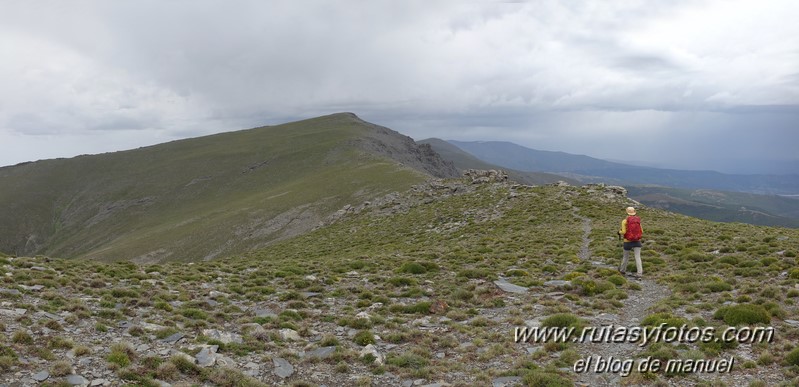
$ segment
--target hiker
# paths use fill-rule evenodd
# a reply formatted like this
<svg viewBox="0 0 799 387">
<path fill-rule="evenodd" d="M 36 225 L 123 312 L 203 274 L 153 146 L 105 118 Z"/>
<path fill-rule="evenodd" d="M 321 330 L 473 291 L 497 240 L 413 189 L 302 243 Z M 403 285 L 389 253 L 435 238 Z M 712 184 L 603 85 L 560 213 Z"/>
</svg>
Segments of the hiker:
<svg viewBox="0 0 799 387">
<path fill-rule="evenodd" d="M 636 210 L 632 207 L 627 207 L 625 212 L 629 215 L 621 222 L 621 228 L 618 233 L 620 239 L 623 238 L 623 258 L 619 270 L 621 274 L 626 274 L 630 250 L 633 250 L 636 264 L 637 272 L 636 278 L 642 278 L 642 263 L 640 254 L 642 245 L 641 240 L 643 231 L 641 225 L 640 217 L 636 216 Z"/>
</svg>

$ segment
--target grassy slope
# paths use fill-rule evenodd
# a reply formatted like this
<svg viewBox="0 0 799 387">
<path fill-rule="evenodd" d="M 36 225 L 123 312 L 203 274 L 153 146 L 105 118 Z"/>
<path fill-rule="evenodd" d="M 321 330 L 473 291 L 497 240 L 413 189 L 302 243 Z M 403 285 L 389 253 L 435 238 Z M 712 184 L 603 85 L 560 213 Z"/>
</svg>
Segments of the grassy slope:
<svg viewBox="0 0 799 387">
<path fill-rule="evenodd" d="M 169 326 L 180 324 L 189 337 L 182 347 L 193 348 L 209 340 L 193 332 L 208 327 L 228 329 L 256 320 L 274 338 L 266 341 L 245 334 L 245 345 L 226 349 L 226 355 L 251 357 L 284 355 L 304 349 L 306 342 L 294 343 L 274 339 L 281 328 L 297 329 L 304 336 L 323 335 L 338 348 L 335 358 L 321 361 L 292 360 L 300 369 L 315 369 L 312 383 L 341 384 L 341 362 L 347 362 L 346 376 L 355 375 L 383 385 L 397 385 L 404 379 L 444 380 L 459 385 L 488 385 L 495 376 L 520 375 L 524 385 L 569 385 L 576 375 L 567 370 L 579 356 L 580 344 L 528 345 L 513 342 L 513 328 L 533 319 L 564 313 L 598 324 L 602 313 L 619 313 L 626 297 L 637 297 L 641 287 L 614 274 L 620 253 L 615 234 L 626 200 L 605 198 L 576 187 L 540 187 L 511 190 L 506 186 L 482 185 L 473 192 L 430 200 L 430 195 L 423 191 L 414 194 L 417 204 L 407 208 L 390 203 L 344 219 L 335 224 L 239 257 L 187 265 L 173 263 L 139 267 L 126 263 L 110 264 L 82 261 L 16 260 L 5 287 L 36 283 L 77 295 L 69 300 L 88 296 L 89 303 L 124 304 L 122 312 L 130 316 L 146 315 L 148 321 Z M 782 321 L 799 318 L 795 304 L 799 272 L 795 268 L 799 242 L 799 230 L 704 221 L 655 209 L 639 208 L 645 227 L 644 269 L 648 278 L 665 284 L 674 292 L 651 306 L 650 313 L 692 325 L 724 325 L 711 316 L 724 303 L 756 303 L 766 308 L 779 333 L 774 343 L 740 349 L 752 360 L 738 358 L 733 376 L 743 379 L 797 380 L 797 368 L 782 363 L 795 346 L 799 331 Z M 653 353 L 659 358 L 717 358 L 737 355 L 735 348 L 680 346 L 670 349 L 650 345 L 640 348 L 640 356 Z M 362 347 L 339 329 L 365 330 L 383 338 L 377 342 L 387 364 L 383 367 L 355 360 Z M 695 385 L 698 377 L 715 378 L 718 374 L 669 376 L 633 374 L 627 382 L 640 386 L 671 381 L 681 385 Z M 591 262 L 579 258 L 582 234 L 581 221 L 576 214 L 591 220 Z M 502 293 L 490 281 L 502 276 L 531 290 L 525 296 Z M 64 309 L 86 314 L 91 308 L 79 309 L 51 294 L 51 301 L 38 307 L 55 314 Z M 257 319 L 240 306 L 268 305 L 280 316 Z M 211 288 L 228 294 L 216 308 L 201 301 Z M 541 286 L 549 279 L 572 279 L 574 284 L 564 290 Z M 90 316 L 106 326 L 117 326 L 117 319 L 97 313 Z M 151 307 L 177 299 L 185 302 L 181 308 Z M 430 307 L 435 299 L 447 303 L 445 311 L 432 313 Z M 53 267 L 55 272 L 27 269 L 33 265 Z M 362 311 L 372 316 L 367 322 L 355 316 Z M 22 353 L 32 350 L 16 344 L 13 349 Z M 113 292 L 118 287 L 134 295 Z M 204 378 L 189 373 L 182 378 Z M 204 311 L 187 313 L 189 307 Z"/>
<path fill-rule="evenodd" d="M 222 253 L 241 251 L 302 231 L 345 204 L 358 203 L 369 197 L 404 189 L 423 178 L 422 174 L 400 166 L 384 158 L 365 153 L 351 145 L 351 141 L 367 133 L 368 127 L 352 115 L 340 114 L 272 127 L 265 127 L 173 142 L 129 151 L 39 162 L 0 169 L 0 222 L 0 250 L 22 254 L 40 253 L 57 256 L 118 260 L 136 258 L 143 261 L 161 259 L 196 260 Z"/>
<path fill-rule="evenodd" d="M 499 169 L 506 170 L 510 179 L 520 183 L 532 185 L 553 183 L 559 181 L 566 181 L 575 185 L 578 181 L 565 177 L 546 173 L 536 172 L 526 172 L 507 168 L 485 162 L 460 149 L 456 146 L 446 141 L 434 138 L 417 141 L 419 143 L 430 144 L 437 153 L 441 155 L 444 159 L 452 161 L 457 168 L 461 170 L 470 169 L 480 169 L 484 170 Z"/>
</svg>

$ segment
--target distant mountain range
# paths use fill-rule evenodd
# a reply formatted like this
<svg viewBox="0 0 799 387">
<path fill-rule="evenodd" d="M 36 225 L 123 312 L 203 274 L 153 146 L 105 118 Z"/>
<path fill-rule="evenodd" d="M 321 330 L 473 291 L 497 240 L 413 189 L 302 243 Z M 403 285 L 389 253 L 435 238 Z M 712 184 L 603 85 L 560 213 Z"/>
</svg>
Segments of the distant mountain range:
<svg viewBox="0 0 799 387">
<path fill-rule="evenodd" d="M 799 227 L 799 198 L 766 194 L 752 193 L 748 191 L 779 192 L 791 192 L 789 187 L 796 185 L 797 175 L 730 175 L 709 171 L 685 171 L 633 166 L 562 152 L 541 151 L 506 142 L 474 142 L 446 141 L 434 138 L 418 141 L 431 145 L 433 149 L 461 169 L 479 168 L 490 169 L 502 168 L 507 170 L 511 179 L 527 184 L 544 184 L 555 179 L 564 180 L 572 184 L 593 183 L 619 184 L 626 187 L 630 197 L 651 207 L 660 208 L 704 219 L 726 222 L 740 222 L 761 225 L 789 227 Z M 530 171 L 550 171 L 550 173 Z"/>
<path fill-rule="evenodd" d="M 571 184 L 580 184 L 577 180 L 558 175 L 540 172 L 532 172 L 520 171 L 490 163 L 483 161 L 452 144 L 440 139 L 433 138 L 418 141 L 418 143 L 430 145 L 442 158 L 453 162 L 454 166 L 460 170 L 473 169 L 480 169 L 484 170 L 499 169 L 505 170 L 508 174 L 510 179 L 523 184 L 536 185 L 553 183 L 559 181 L 565 181 Z"/>
<path fill-rule="evenodd" d="M 570 177 L 582 182 L 605 182 L 625 185 L 632 184 L 644 184 L 693 189 L 707 189 L 764 194 L 782 194 L 789 195 L 799 193 L 799 174 L 787 175 L 736 175 L 710 171 L 693 171 L 634 166 L 598 159 L 587 156 L 559 152 L 535 150 L 509 142 L 487 141 L 474 142 L 448 141 L 448 142 L 486 162 L 521 171 L 550 173 Z"/>
</svg>

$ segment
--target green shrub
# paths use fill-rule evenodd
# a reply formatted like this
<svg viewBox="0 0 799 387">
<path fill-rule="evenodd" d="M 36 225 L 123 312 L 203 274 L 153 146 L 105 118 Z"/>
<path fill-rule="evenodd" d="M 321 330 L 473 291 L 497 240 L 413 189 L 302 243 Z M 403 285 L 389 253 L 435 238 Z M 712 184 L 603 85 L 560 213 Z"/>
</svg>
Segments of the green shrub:
<svg viewBox="0 0 799 387">
<path fill-rule="evenodd" d="M 423 274 L 427 272 L 427 268 L 423 265 L 419 263 L 415 262 L 406 262 L 400 267 L 399 272 L 403 273 L 414 274 Z"/>
<path fill-rule="evenodd" d="M 107 362 L 115 364 L 123 368 L 131 364 L 131 360 L 127 353 L 123 351 L 112 351 L 107 358 Z"/>
<path fill-rule="evenodd" d="M 647 315 L 641 322 L 641 326 L 647 326 L 656 327 L 661 325 L 665 323 L 669 327 L 676 327 L 678 328 L 687 323 L 687 322 L 684 318 L 672 315 L 672 313 L 664 312 Z"/>
<path fill-rule="evenodd" d="M 69 361 L 61 360 L 52 364 L 49 371 L 52 376 L 59 377 L 66 376 L 72 374 L 73 372 L 72 364 Z"/>
<path fill-rule="evenodd" d="M 12 336 L 12 342 L 17 344 L 30 345 L 34 343 L 33 337 L 25 331 L 23 330 L 17 330 Z"/>
<path fill-rule="evenodd" d="M 485 269 L 469 268 L 467 269 L 460 270 L 457 274 L 458 277 L 463 277 L 471 279 L 489 279 L 493 278 L 493 274 L 489 270 Z"/>
<path fill-rule="evenodd" d="M 707 284 L 706 287 L 710 292 L 715 292 L 728 291 L 732 290 L 732 286 L 728 283 L 723 281 L 714 281 Z"/>
<path fill-rule="evenodd" d="M 678 256 L 678 258 L 695 262 L 705 262 L 713 260 L 712 256 L 696 250 L 690 248 L 682 250 Z"/>
<path fill-rule="evenodd" d="M 799 347 L 796 347 L 785 356 L 785 362 L 789 364 L 790 365 L 799 366 Z"/>
<path fill-rule="evenodd" d="M 430 312 L 431 302 L 423 301 L 410 305 L 406 305 L 394 304 L 389 307 L 389 311 L 395 313 L 418 314 L 426 314 Z"/>
<path fill-rule="evenodd" d="M 581 294 L 588 296 L 596 295 L 615 288 L 615 286 L 613 283 L 603 280 L 596 280 L 580 277 L 573 279 L 572 282 L 573 284 L 579 287 Z"/>
<path fill-rule="evenodd" d="M 557 313 L 559 314 L 554 314 L 547 317 L 541 322 L 541 327 L 575 327 L 579 326 L 581 321 L 576 315 L 569 313 Z"/>
<path fill-rule="evenodd" d="M 393 277 L 388 280 L 389 283 L 396 287 L 417 285 L 417 281 L 415 279 L 406 277 Z"/>
<path fill-rule="evenodd" d="M 201 375 L 201 369 L 193 361 L 186 357 L 182 355 L 174 355 L 170 357 L 169 362 L 175 366 L 179 372 L 185 375 Z M 164 365 L 163 363 L 159 368 Z"/>
<path fill-rule="evenodd" d="M 422 356 L 412 353 L 404 353 L 401 355 L 397 355 L 389 353 L 386 359 L 386 364 L 399 367 L 404 368 L 420 369 L 428 365 L 428 360 Z"/>
<path fill-rule="evenodd" d="M 10 347 L 4 346 L 5 345 L 0 345 L 0 356 L 11 357 L 9 358 L 17 359 L 18 357 L 15 351 Z"/>
<path fill-rule="evenodd" d="M 362 330 L 355 334 L 353 341 L 357 344 L 363 346 L 370 344 L 375 344 L 376 342 L 375 338 L 372 332 L 368 330 Z"/>
<path fill-rule="evenodd" d="M 572 381 L 553 372 L 546 372 L 539 370 L 534 370 L 527 373 L 521 378 L 525 386 L 534 387 L 569 387 L 574 385 Z"/>
<path fill-rule="evenodd" d="M 205 320 L 208 318 L 207 314 L 203 311 L 199 309 L 193 308 L 187 308 L 180 311 L 181 315 L 187 318 L 198 320 Z"/>
<path fill-rule="evenodd" d="M 713 316 L 716 319 L 723 320 L 727 325 L 734 326 L 744 324 L 749 325 L 758 323 L 762 323 L 766 324 L 770 322 L 770 316 L 767 310 L 762 306 L 754 304 L 740 304 L 732 306 L 725 306 L 717 309 Z"/>
<path fill-rule="evenodd" d="M 5 356 L 0 356 L 0 372 L 7 372 L 16 365 L 17 361 L 17 357 Z"/>
<path fill-rule="evenodd" d="M 613 275 L 609 277 L 608 276 L 607 280 L 617 286 L 621 286 L 627 282 L 625 278 L 620 275 Z"/>
</svg>

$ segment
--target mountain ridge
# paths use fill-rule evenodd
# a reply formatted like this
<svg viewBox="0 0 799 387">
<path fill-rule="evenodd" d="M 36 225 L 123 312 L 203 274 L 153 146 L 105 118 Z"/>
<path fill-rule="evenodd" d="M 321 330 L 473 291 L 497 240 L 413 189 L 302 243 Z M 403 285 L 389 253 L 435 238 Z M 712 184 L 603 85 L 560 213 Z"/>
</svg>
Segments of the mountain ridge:
<svg viewBox="0 0 799 387">
<path fill-rule="evenodd" d="M 124 151 L 34 162 L 0 169 L 0 214 L 0 250 L 21 255 L 40 254 L 97 259 L 156 261 L 167 259 L 196 260 L 239 252 L 306 231 L 344 205 L 403 189 L 430 176 L 453 177 L 458 171 L 426 147 L 417 146 L 411 138 L 386 128 L 367 123 L 351 113 L 340 113 L 275 126 L 261 127 L 182 140 Z"/>
</svg>

